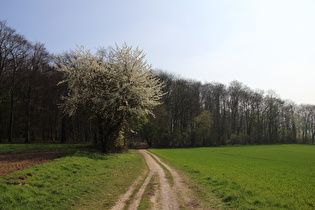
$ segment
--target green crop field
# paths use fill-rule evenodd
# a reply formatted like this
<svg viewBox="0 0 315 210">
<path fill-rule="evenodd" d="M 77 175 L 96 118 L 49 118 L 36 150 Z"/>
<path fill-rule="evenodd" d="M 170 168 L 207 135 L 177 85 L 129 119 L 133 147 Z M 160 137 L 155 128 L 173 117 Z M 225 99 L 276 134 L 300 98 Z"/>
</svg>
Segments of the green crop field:
<svg viewBox="0 0 315 210">
<path fill-rule="evenodd" d="M 276 209 L 280 208 L 289 209 L 315 209 L 315 145 L 263 145 L 258 146 L 221 147 L 211 148 L 175 149 L 154 149 L 150 150 L 176 168 L 182 170 L 186 174 L 192 178 L 199 187 L 205 189 L 206 192 L 213 193 L 233 208 L 248 209 Z"/>
</svg>

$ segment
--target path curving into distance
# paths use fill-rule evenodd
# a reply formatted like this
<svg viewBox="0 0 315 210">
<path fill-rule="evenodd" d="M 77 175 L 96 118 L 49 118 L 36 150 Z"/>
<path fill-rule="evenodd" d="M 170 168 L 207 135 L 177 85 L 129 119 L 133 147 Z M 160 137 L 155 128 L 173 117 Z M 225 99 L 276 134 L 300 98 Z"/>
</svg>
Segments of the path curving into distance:
<svg viewBox="0 0 315 210">
<path fill-rule="evenodd" d="M 138 150 L 138 154 L 139 152 L 145 160 L 148 166 L 149 170 L 146 174 L 141 176 L 131 185 L 129 189 L 125 194 L 121 196 L 119 200 L 116 204 L 111 210 L 121 210 L 125 208 L 133 210 L 137 209 L 143 197 L 146 190 L 151 183 L 151 192 L 153 187 L 153 192 L 145 194 L 150 196 L 151 209 L 161 209 L 165 210 L 172 209 L 196 209 L 199 205 L 197 201 L 193 197 L 195 196 L 190 196 L 192 192 L 187 185 L 178 174 L 178 173 L 159 158 L 155 155 L 151 153 L 146 150 Z"/>
</svg>

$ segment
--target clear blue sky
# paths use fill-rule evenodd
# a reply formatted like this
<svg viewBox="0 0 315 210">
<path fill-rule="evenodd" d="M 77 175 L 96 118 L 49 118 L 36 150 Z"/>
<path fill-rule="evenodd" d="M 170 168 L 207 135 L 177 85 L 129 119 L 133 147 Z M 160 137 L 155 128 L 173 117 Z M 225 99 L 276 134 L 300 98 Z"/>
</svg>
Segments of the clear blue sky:
<svg viewBox="0 0 315 210">
<path fill-rule="evenodd" d="M 70 49 L 74 49 L 76 45 L 83 45 L 87 48 L 93 50 L 101 46 L 106 47 L 125 42 L 130 45 L 137 46 L 146 52 L 148 61 L 157 69 L 161 69 L 189 79 L 193 79 L 203 82 L 219 82 L 227 84 L 234 80 L 238 80 L 253 89 L 273 90 L 283 99 L 290 99 L 298 103 L 315 103 L 315 1 L 297 0 L 293 1 L 287 0 L 198 0 L 71 0 L 0 0 L 0 20 L 6 20 L 8 25 L 16 30 L 32 42 L 41 41 L 51 53 L 61 53 Z"/>
</svg>

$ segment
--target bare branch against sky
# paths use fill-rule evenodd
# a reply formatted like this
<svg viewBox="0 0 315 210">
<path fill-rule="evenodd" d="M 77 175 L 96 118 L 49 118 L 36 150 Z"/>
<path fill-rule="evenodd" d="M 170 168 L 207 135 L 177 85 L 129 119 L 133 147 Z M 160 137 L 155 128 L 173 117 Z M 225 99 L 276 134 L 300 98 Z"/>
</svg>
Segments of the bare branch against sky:
<svg viewBox="0 0 315 210">
<path fill-rule="evenodd" d="M 210 82 L 215 81 L 227 84 L 233 80 L 238 80 L 254 89 L 273 89 L 284 99 L 290 99 L 298 103 L 310 103 L 315 104 L 314 84 L 315 72 L 315 1 L 306 1 L 274 0 L 259 1 L 241 0 L 237 1 L 219 0 L 195 0 L 188 1 L 178 0 L 170 1 L 166 0 L 158 1 L 137 0 L 133 1 L 121 0 L 95 0 L 91 1 L 75 0 L 64 1 L 60 0 L 50 1 L 34 0 L 30 1 L 20 0 L 0 0 L 0 20 L 6 20 L 8 25 L 24 35 L 29 40 L 42 42 L 51 53 L 60 53 L 70 49 L 74 49 L 76 44 L 83 45 L 87 48 L 92 50 L 102 46 L 126 43 L 143 49 L 147 54 L 148 61 L 153 64 L 153 68 L 157 68 L 168 71 L 187 78 Z"/>
</svg>

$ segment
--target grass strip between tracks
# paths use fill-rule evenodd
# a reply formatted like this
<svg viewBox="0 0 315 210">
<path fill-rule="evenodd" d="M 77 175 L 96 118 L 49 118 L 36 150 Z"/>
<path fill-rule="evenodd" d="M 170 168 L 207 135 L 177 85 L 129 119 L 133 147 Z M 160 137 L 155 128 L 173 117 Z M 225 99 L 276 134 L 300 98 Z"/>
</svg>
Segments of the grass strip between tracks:
<svg viewBox="0 0 315 210">
<path fill-rule="evenodd" d="M 174 179 L 169 170 L 159 161 L 155 158 L 152 154 L 148 153 L 157 163 L 163 170 L 165 174 L 165 177 L 169 180 L 171 188 L 172 187 L 174 186 Z"/>
<path fill-rule="evenodd" d="M 156 196 L 157 200 L 158 199 L 158 195 L 156 195 L 157 191 L 157 187 L 161 187 L 159 186 L 158 185 L 158 180 L 159 178 L 157 174 L 154 174 L 151 178 L 151 179 L 147 187 L 141 200 L 140 204 L 138 208 L 140 210 L 151 209 L 153 208 L 153 204 L 150 199 L 151 199 L 152 196 Z M 158 200 L 155 201 L 158 202 Z"/>
</svg>

